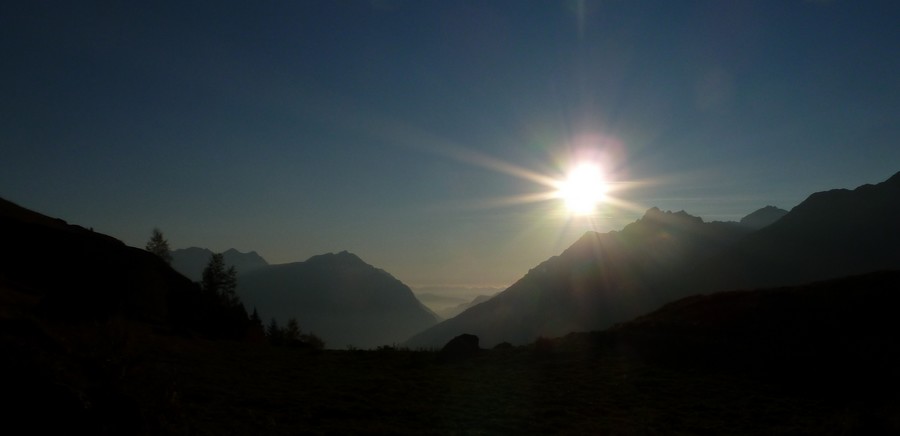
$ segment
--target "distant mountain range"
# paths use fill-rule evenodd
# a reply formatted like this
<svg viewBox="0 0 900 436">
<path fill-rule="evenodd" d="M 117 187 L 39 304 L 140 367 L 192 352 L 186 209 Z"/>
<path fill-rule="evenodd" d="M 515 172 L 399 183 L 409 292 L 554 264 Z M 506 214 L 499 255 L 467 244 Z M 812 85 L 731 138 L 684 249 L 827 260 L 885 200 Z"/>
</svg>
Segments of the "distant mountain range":
<svg viewBox="0 0 900 436">
<path fill-rule="evenodd" d="M 191 247 L 183 249 L 176 249 L 171 252 L 172 258 L 172 267 L 177 271 L 194 281 L 200 282 L 202 278 L 202 273 L 214 252 L 205 248 Z M 226 265 L 235 267 L 238 273 L 241 274 L 265 267 L 269 265 L 267 261 L 254 251 L 247 253 L 243 253 L 232 248 L 222 253 L 225 261 Z"/>
<path fill-rule="evenodd" d="M 688 295 L 721 290 L 801 283 L 883 269 L 900 268 L 900 177 L 899 173 L 883 183 L 862 186 L 854 190 L 835 190 L 813 194 L 784 216 L 776 208 L 766 207 L 745 217 L 741 224 L 716 222 L 707 223 L 684 212 L 665 212 L 653 207 L 639 220 L 621 230 L 602 234 L 588 232 L 560 255 L 549 259 L 531 270 L 520 280 L 493 298 L 412 337 L 406 344 L 413 346 L 439 347 L 458 334 L 467 333 L 478 335 L 485 347 L 502 342 L 527 343 L 540 336 L 559 336 L 574 331 L 600 330 L 651 310 L 665 303 Z"/>
<path fill-rule="evenodd" d="M 344 251 L 339 253 L 314 256 L 304 262 L 267 266 L 239 275 L 238 292 L 250 311 L 255 307 L 266 322 L 275 317 L 282 326 L 292 317 L 297 319 L 303 331 L 314 333 L 323 339 L 329 348 L 343 348 L 347 346 L 366 348 L 400 343 L 411 335 L 435 324 L 439 318 L 417 300 L 410 288 L 389 274 L 366 263 L 354 254 Z"/>
</svg>

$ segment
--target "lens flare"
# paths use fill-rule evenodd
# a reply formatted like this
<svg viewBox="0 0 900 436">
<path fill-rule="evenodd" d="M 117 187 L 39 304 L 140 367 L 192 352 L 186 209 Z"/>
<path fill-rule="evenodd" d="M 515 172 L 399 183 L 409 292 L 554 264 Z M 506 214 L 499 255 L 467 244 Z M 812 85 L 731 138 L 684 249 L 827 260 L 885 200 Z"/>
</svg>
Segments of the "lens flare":
<svg viewBox="0 0 900 436">
<path fill-rule="evenodd" d="M 590 163 L 582 163 L 575 167 L 561 184 L 557 196 L 563 200 L 570 212 L 576 215 L 587 215 L 594 212 L 598 204 L 604 200 L 607 188 L 602 172 L 598 166 Z"/>
</svg>

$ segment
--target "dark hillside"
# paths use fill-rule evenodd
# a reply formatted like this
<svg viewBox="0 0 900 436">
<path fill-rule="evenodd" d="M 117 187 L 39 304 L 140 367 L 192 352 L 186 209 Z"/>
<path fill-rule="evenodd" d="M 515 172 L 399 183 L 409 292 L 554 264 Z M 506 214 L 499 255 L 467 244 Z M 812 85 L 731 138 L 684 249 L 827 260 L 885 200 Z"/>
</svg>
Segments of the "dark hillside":
<svg viewBox="0 0 900 436">
<path fill-rule="evenodd" d="M 117 239 L 31 211 L 4 200 L 0 205 L 0 238 L 5 242 L 0 267 L 0 284 L 34 299 L 43 316 L 64 320 L 101 322 L 120 317 L 166 330 L 191 331 L 217 337 L 241 335 L 247 315 L 221 306 L 213 299 L 203 295 L 197 286 L 154 255 L 144 250 L 127 246 Z"/>
<path fill-rule="evenodd" d="M 575 343 L 590 337 L 593 344 L 607 350 L 628 350 L 646 360 L 696 371 L 731 372 L 817 391 L 837 389 L 895 396 L 900 384 L 900 331 L 896 310 L 900 305 L 900 271 L 885 271 L 792 287 L 726 292 L 694 296 L 673 302 L 654 312 L 600 333 L 570 335 L 566 340 Z"/>
<path fill-rule="evenodd" d="M 143 250 L 126 246 L 116 239 L 33 212 L 4 201 L 0 210 L 0 237 L 4 242 L 3 258 L 0 262 L 0 280 L 9 286 L 20 289 L 40 298 L 42 307 L 57 316 L 69 318 L 105 318 L 120 315 L 155 323 L 165 322 L 170 316 L 170 304 L 177 293 L 186 293 L 193 289 L 191 282 L 171 269 L 155 256 Z"/>
<path fill-rule="evenodd" d="M 0 262 L 0 372 L 8 378 L 0 393 L 0 403 L 5 404 L 4 429 L 39 434 L 123 434 L 146 433 L 146 419 L 137 400 L 143 393 L 135 393 L 127 375 L 140 362 L 151 358 L 142 351 L 145 344 L 158 335 L 166 341 L 179 337 L 244 339 L 253 329 L 243 308 L 223 305 L 216 297 L 202 293 L 198 287 L 154 255 L 144 250 L 126 246 L 114 238 L 28 210 L 0 199 L 0 237 L 4 248 Z M 166 383 L 161 374 L 156 383 Z"/>
</svg>

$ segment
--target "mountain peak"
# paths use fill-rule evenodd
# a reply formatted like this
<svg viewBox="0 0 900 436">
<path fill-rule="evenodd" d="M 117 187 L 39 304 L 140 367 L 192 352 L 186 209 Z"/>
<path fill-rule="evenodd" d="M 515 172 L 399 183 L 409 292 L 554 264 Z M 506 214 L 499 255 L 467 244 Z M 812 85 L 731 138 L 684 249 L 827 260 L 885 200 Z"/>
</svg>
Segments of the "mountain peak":
<svg viewBox="0 0 900 436">
<path fill-rule="evenodd" d="M 312 263 L 337 265 L 352 266 L 371 266 L 356 255 L 345 250 L 335 253 L 327 253 L 313 256 L 308 259 L 307 262 Z"/>
<path fill-rule="evenodd" d="M 645 222 L 652 222 L 669 224 L 682 223 L 702 224 L 703 222 L 702 218 L 691 215 L 683 210 L 677 212 L 667 211 L 663 211 L 656 207 L 652 207 L 646 211 L 643 217 L 638 221 Z"/>
<path fill-rule="evenodd" d="M 223 253 L 225 254 L 236 254 L 241 255 L 245 254 L 252 255 L 257 255 L 256 251 L 252 251 L 245 253 L 240 251 L 234 248 L 230 248 Z"/>
<path fill-rule="evenodd" d="M 756 230 L 763 228 L 775 222 L 788 213 L 788 211 L 770 205 L 768 205 L 747 215 L 740 220 L 740 225 L 744 227 Z"/>
<path fill-rule="evenodd" d="M 342 251 L 312 256 L 307 261 L 276 265 L 240 277 L 238 291 L 244 301 L 250 306 L 256 307 L 265 318 L 275 318 L 281 322 L 291 318 L 298 319 L 305 331 L 313 331 L 328 344 L 335 346 L 373 347 L 397 342 L 439 321 L 415 296 L 410 288 L 388 273 L 369 264 L 353 253 Z"/>
</svg>

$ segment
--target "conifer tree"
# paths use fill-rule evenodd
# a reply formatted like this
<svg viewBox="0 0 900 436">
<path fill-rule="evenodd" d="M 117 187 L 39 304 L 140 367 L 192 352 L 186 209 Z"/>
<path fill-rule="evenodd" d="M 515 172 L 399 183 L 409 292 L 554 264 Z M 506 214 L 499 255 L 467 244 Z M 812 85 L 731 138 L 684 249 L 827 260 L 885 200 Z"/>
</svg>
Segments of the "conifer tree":
<svg viewBox="0 0 900 436">
<path fill-rule="evenodd" d="M 164 238 L 162 233 L 158 228 L 154 228 L 150 239 L 146 245 L 146 250 L 156 255 L 162 259 L 168 264 L 171 264 L 172 258 L 167 240 Z"/>
<path fill-rule="evenodd" d="M 286 328 L 284 332 L 284 338 L 287 343 L 291 344 L 300 341 L 301 336 L 301 332 L 297 318 L 291 317 L 288 322 Z"/>
<path fill-rule="evenodd" d="M 255 306 L 252 313 L 250 317 L 250 321 L 255 325 L 257 325 L 261 327 L 263 327 L 263 325 L 260 317 L 256 308 Z"/>
<path fill-rule="evenodd" d="M 241 303 L 236 293 L 237 279 L 236 268 L 232 266 L 226 269 L 223 254 L 217 253 L 212 255 L 209 262 L 203 272 L 201 286 L 204 291 L 217 296 L 228 306 L 236 306 Z"/>
<path fill-rule="evenodd" d="M 266 328 L 266 334 L 271 344 L 276 345 L 281 345 L 283 336 L 283 331 L 280 327 L 276 319 L 273 317 L 269 323 Z"/>
</svg>

